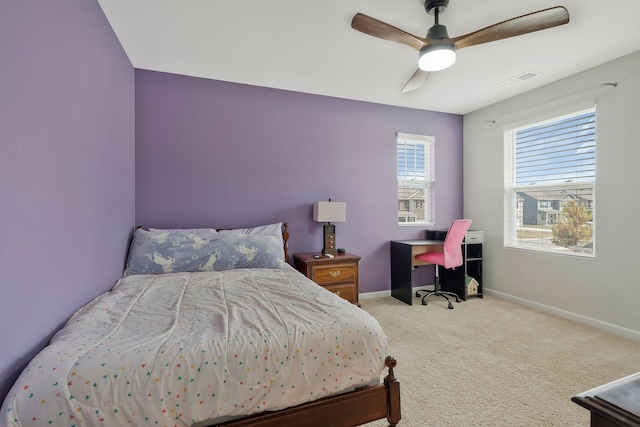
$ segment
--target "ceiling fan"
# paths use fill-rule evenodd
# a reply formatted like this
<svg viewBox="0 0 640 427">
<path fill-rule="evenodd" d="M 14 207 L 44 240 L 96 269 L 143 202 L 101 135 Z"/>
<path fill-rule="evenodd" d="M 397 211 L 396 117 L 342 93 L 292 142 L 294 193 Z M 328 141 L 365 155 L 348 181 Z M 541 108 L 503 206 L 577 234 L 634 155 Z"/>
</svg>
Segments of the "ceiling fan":
<svg viewBox="0 0 640 427">
<path fill-rule="evenodd" d="M 521 35 L 569 23 L 569 15 L 567 9 L 562 6 L 558 6 L 542 10 L 517 17 L 498 23 L 459 37 L 449 38 L 446 26 L 439 24 L 439 18 L 449 4 L 449 0 L 426 0 L 424 5 L 428 14 L 434 15 L 435 24 L 429 29 L 426 38 L 415 36 L 391 25 L 361 13 L 357 13 L 353 18 L 351 25 L 354 29 L 366 34 L 383 39 L 407 45 L 419 51 L 418 68 L 405 85 L 401 92 L 407 92 L 421 87 L 432 72 L 442 70 L 451 66 L 455 62 L 457 49 L 468 47 Z"/>
</svg>

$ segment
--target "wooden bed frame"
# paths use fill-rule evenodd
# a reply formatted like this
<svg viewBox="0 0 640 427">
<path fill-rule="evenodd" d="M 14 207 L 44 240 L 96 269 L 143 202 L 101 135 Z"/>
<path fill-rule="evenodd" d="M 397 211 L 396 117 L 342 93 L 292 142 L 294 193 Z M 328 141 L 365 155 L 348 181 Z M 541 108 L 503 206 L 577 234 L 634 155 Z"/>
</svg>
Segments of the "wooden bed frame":
<svg viewBox="0 0 640 427">
<path fill-rule="evenodd" d="M 388 355 L 384 363 L 388 368 L 388 374 L 382 384 L 324 398 L 275 412 L 267 412 L 220 424 L 216 424 L 209 427 L 312 427 L 353 427 L 384 418 L 386 418 L 390 426 L 396 426 L 401 419 L 400 398 L 400 385 L 392 370 L 396 365 L 396 360 Z"/>
</svg>

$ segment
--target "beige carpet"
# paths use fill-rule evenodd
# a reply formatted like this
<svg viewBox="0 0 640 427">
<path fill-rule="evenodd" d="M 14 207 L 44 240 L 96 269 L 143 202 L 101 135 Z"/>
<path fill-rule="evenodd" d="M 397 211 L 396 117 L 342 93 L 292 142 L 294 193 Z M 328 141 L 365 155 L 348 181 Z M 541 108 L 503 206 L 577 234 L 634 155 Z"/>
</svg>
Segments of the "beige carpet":
<svg viewBox="0 0 640 427">
<path fill-rule="evenodd" d="M 401 382 L 402 418 L 399 427 L 451 426 L 503 426 L 508 427 L 589 426 L 589 411 L 570 401 L 574 395 L 624 376 L 640 371 L 640 341 L 622 337 L 493 297 L 476 298 L 454 305 L 454 310 L 447 309 L 444 299 L 431 297 L 427 306 L 422 306 L 417 299 L 412 307 L 390 297 L 361 300 L 362 307 L 373 315 L 382 325 L 390 340 L 390 352 L 399 362 L 394 372 Z M 366 424 L 371 427 L 386 426 L 384 421 Z"/>
</svg>

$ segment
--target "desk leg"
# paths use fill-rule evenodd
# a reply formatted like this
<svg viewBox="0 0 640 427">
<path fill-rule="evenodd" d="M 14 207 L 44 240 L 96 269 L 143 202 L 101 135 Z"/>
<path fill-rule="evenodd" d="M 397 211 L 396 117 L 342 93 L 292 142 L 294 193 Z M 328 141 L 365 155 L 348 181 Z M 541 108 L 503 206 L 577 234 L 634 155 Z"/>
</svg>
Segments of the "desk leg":
<svg viewBox="0 0 640 427">
<path fill-rule="evenodd" d="M 391 241 L 391 296 L 410 305 L 414 304 L 413 303 L 412 274 L 412 246 Z"/>
</svg>

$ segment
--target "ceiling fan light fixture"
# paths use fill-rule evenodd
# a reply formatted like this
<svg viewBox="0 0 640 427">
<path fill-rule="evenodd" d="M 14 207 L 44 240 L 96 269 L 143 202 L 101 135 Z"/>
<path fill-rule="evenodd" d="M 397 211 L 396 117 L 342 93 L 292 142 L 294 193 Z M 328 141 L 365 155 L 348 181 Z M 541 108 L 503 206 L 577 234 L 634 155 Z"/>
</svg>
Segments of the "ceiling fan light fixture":
<svg viewBox="0 0 640 427">
<path fill-rule="evenodd" d="M 454 64 L 456 59 L 455 45 L 448 43 L 441 43 L 437 44 L 432 44 L 421 49 L 419 56 L 418 65 L 421 70 L 432 72 L 435 71 L 439 71 L 448 68 Z"/>
</svg>

